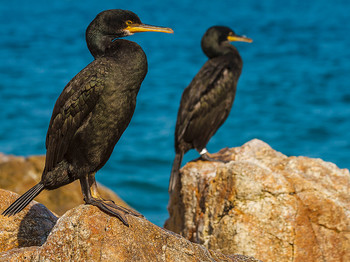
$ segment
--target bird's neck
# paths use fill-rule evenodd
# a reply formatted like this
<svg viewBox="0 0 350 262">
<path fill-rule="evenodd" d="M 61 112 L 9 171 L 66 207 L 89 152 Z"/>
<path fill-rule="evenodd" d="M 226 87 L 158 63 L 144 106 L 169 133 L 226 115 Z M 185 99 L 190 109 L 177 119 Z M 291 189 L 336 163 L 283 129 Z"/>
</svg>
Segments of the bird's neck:
<svg viewBox="0 0 350 262">
<path fill-rule="evenodd" d="M 110 48 L 110 47 L 113 43 L 113 36 L 105 35 L 97 31 L 93 31 L 93 30 L 89 28 L 86 32 L 86 40 L 88 48 L 90 52 L 93 56 L 95 58 L 102 56 L 106 53 L 106 50 Z"/>
<path fill-rule="evenodd" d="M 112 43 L 107 49 L 106 47 L 103 57 L 109 57 L 110 61 L 114 61 L 118 66 L 122 66 L 126 71 L 133 72 L 138 71 L 146 73 L 147 71 L 147 58 L 144 52 L 140 46 L 135 42 L 124 39 L 115 39 Z"/>
<path fill-rule="evenodd" d="M 235 56 L 240 57 L 238 50 L 232 45 L 227 41 L 219 43 L 212 43 L 209 45 L 202 45 L 203 52 L 204 52 L 209 59 L 214 58 L 220 56 L 227 55 L 231 55 Z"/>
</svg>

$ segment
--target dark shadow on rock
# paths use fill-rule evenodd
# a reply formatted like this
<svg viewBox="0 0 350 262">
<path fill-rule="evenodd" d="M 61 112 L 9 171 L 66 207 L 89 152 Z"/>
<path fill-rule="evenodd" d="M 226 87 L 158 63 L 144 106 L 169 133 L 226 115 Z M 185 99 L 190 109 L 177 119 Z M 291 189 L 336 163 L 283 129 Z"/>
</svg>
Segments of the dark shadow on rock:
<svg viewBox="0 0 350 262">
<path fill-rule="evenodd" d="M 20 224 L 17 237 L 18 237 L 18 241 L 19 247 L 40 246 L 44 244 L 47 238 L 55 224 L 58 218 L 49 210 L 43 205 L 38 203 L 38 204 L 33 205 L 27 213 L 23 218 Z"/>
</svg>

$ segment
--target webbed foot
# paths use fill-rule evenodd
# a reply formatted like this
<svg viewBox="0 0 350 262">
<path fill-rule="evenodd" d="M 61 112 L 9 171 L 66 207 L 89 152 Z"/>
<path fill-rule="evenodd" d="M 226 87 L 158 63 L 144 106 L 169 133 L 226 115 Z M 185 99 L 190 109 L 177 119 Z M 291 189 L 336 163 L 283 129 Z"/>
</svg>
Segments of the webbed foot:
<svg viewBox="0 0 350 262">
<path fill-rule="evenodd" d="M 194 160 L 196 161 L 200 160 L 205 161 L 211 161 L 218 162 L 227 163 L 230 161 L 220 159 L 218 158 L 213 158 L 209 152 L 208 152 L 206 148 L 203 149 L 203 150 L 198 153 L 200 153 L 200 157 Z"/>
<path fill-rule="evenodd" d="M 92 198 L 86 199 L 85 200 L 86 204 L 88 204 L 96 206 L 106 213 L 110 215 L 114 216 L 118 218 L 122 221 L 124 225 L 129 226 L 126 216 L 127 215 L 131 215 L 142 218 L 145 217 L 141 214 L 137 212 L 118 205 L 113 202 L 115 201 L 109 200 L 103 200 L 105 199 L 90 197 Z"/>
<path fill-rule="evenodd" d="M 97 188 L 97 184 L 95 180 L 94 173 L 80 178 L 80 181 L 85 203 L 88 204 L 93 205 L 97 207 L 104 212 L 108 214 L 116 217 L 121 220 L 124 225 L 129 226 L 129 224 L 127 220 L 126 215 L 131 215 L 143 218 L 144 216 L 136 211 L 126 208 L 116 204 L 111 200 L 106 200 L 102 198 L 98 192 Z"/>
</svg>

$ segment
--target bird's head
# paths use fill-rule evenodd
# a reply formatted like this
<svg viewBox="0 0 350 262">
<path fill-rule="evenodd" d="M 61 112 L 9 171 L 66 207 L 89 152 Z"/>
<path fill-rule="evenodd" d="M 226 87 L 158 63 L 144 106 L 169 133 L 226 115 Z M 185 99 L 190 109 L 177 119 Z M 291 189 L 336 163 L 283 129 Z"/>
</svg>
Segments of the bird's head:
<svg viewBox="0 0 350 262">
<path fill-rule="evenodd" d="M 213 26 L 208 29 L 202 38 L 201 45 L 203 50 L 206 55 L 210 58 L 214 57 L 222 53 L 224 46 L 229 42 L 238 41 L 251 43 L 253 40 L 245 36 L 240 36 L 236 34 L 233 30 L 228 27 L 224 26 Z"/>
<path fill-rule="evenodd" d="M 147 25 L 142 23 L 139 17 L 134 13 L 127 10 L 115 9 L 104 11 L 98 14 L 95 19 L 91 22 L 86 31 L 86 38 L 89 49 L 93 55 L 103 53 L 106 47 L 108 47 L 114 39 L 131 35 L 135 33 L 142 32 L 154 32 L 173 33 L 173 30 L 171 28 Z"/>
</svg>

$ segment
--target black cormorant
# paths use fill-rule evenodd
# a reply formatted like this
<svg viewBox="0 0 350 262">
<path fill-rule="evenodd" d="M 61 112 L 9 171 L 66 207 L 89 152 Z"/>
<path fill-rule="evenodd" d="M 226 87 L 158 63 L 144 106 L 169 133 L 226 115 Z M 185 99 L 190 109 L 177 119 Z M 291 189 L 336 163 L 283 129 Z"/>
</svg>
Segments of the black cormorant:
<svg viewBox="0 0 350 262">
<path fill-rule="evenodd" d="M 95 59 L 73 78 L 66 86 L 57 100 L 53 111 L 46 138 L 46 161 L 41 181 L 19 198 L 3 212 L 3 215 L 14 215 L 23 209 L 44 189 L 53 190 L 79 179 L 86 204 L 94 205 L 109 214 L 116 216 L 126 225 L 128 224 L 125 214 L 141 215 L 136 212 L 126 209 L 115 204 L 111 201 L 102 199 L 98 194 L 95 178 L 95 174 L 108 160 L 116 144 L 132 118 L 136 103 L 136 98 L 141 84 L 147 73 L 147 61 L 146 56 L 141 47 L 134 42 L 118 38 L 127 36 L 137 32 L 153 31 L 157 32 L 172 33 L 172 29 L 147 25 L 142 23 L 137 15 L 130 11 L 116 9 L 100 12 L 86 29 L 86 40 L 88 48 Z"/>
<path fill-rule="evenodd" d="M 173 191 L 179 175 L 179 171 L 183 156 L 189 149 L 196 149 L 200 154 L 203 159 L 211 159 L 206 149 L 206 145 L 210 139 L 224 122 L 228 116 L 232 106 L 235 96 L 237 82 L 241 73 L 242 67 L 242 60 L 236 48 L 228 42 L 233 41 L 253 42 L 250 38 L 236 35 L 230 28 L 222 26 L 213 26 L 207 30 L 203 37 L 201 42 L 202 50 L 209 59 L 200 70 L 189 85 L 183 92 L 178 112 L 175 133 L 175 150 L 176 154 L 171 172 L 169 187 L 169 194 Z"/>
</svg>

